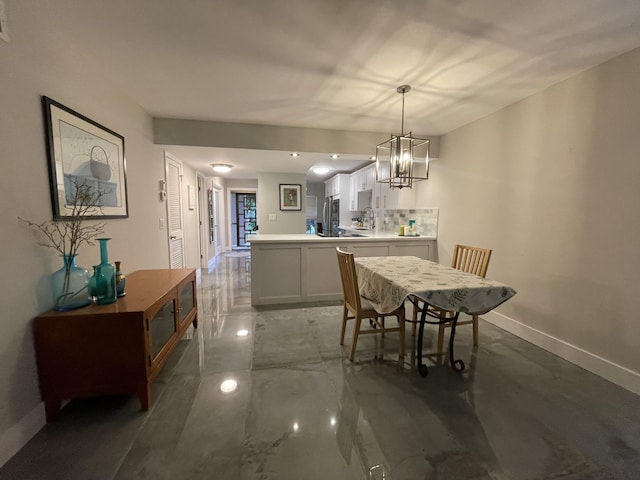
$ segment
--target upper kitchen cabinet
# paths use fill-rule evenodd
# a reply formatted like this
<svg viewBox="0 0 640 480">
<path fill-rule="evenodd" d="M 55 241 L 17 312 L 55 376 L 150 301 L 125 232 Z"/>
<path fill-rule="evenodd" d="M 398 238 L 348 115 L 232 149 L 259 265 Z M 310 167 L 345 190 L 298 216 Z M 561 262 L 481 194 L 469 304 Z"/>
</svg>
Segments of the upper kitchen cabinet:
<svg viewBox="0 0 640 480">
<path fill-rule="evenodd" d="M 372 207 L 375 209 L 411 209 L 415 208 L 416 199 L 415 192 L 415 188 L 391 189 L 388 183 L 376 183 L 373 193 Z"/>
<path fill-rule="evenodd" d="M 374 187 L 375 183 L 375 165 L 371 165 L 366 167 L 355 172 L 357 175 L 357 181 L 356 186 L 357 192 L 372 191 Z"/>
<path fill-rule="evenodd" d="M 367 207 L 371 206 L 372 191 L 373 191 L 375 184 L 375 165 L 371 165 L 355 172 L 350 175 L 350 186 L 349 190 L 350 196 L 350 201 L 349 205 L 351 211 L 360 211 Z"/>
<path fill-rule="evenodd" d="M 344 201 L 348 202 L 349 189 L 350 175 L 348 174 L 338 174 L 325 181 L 325 197 L 340 197 L 344 196 Z"/>
<path fill-rule="evenodd" d="M 358 210 L 357 207 L 357 188 L 359 177 L 358 172 L 353 172 L 355 173 L 350 174 L 349 183 L 349 201 L 350 211 L 354 211 Z"/>
</svg>

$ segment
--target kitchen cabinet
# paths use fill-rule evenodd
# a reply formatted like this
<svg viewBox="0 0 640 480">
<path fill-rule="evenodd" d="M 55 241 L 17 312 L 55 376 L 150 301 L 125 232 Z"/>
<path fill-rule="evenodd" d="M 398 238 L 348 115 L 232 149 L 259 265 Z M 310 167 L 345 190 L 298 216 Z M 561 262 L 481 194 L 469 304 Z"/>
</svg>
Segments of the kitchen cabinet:
<svg viewBox="0 0 640 480">
<path fill-rule="evenodd" d="M 325 185 L 325 197 L 330 197 L 334 195 L 334 177 L 324 181 Z"/>
<path fill-rule="evenodd" d="M 357 191 L 360 192 L 365 191 L 369 191 L 373 190 L 375 183 L 375 165 L 371 165 L 358 171 L 358 178 Z"/>
<path fill-rule="evenodd" d="M 373 209 L 384 209 L 388 210 L 399 209 L 411 209 L 415 208 L 415 188 L 391 189 L 388 183 L 376 183 L 374 190 L 372 205 Z"/>
<path fill-rule="evenodd" d="M 350 177 L 350 197 L 350 211 L 361 211 L 365 208 L 371 206 L 372 193 L 375 186 L 375 165 L 370 165 L 351 174 Z"/>
<path fill-rule="evenodd" d="M 348 196 L 349 180 L 349 174 L 338 174 L 325 181 L 325 196 L 330 197 L 339 197 L 343 193 Z"/>
<path fill-rule="evenodd" d="M 358 202 L 357 203 L 358 197 L 357 199 L 359 175 L 358 171 L 354 173 L 350 174 L 349 183 L 349 201 L 350 211 L 356 211 L 358 210 L 357 206 Z"/>
<path fill-rule="evenodd" d="M 39 383 L 47 420 L 56 419 L 62 400 L 111 394 L 134 393 L 139 397 L 142 410 L 147 410 L 150 402 L 150 385 L 189 326 L 198 326 L 195 269 L 165 269 L 161 270 L 142 270 L 128 274 L 126 295 L 110 305 L 94 305 L 64 312 L 49 311 L 35 318 L 33 327 Z"/>
<path fill-rule="evenodd" d="M 306 303 L 312 304 L 321 301 L 334 301 L 342 299 L 343 295 L 336 255 L 336 247 L 352 252 L 357 256 L 372 256 L 411 255 L 434 261 L 436 254 L 436 238 L 414 237 L 400 237 L 390 234 L 372 234 L 368 237 L 319 237 L 307 235 L 258 235 L 251 242 L 252 267 L 251 272 L 251 305 Z"/>
</svg>

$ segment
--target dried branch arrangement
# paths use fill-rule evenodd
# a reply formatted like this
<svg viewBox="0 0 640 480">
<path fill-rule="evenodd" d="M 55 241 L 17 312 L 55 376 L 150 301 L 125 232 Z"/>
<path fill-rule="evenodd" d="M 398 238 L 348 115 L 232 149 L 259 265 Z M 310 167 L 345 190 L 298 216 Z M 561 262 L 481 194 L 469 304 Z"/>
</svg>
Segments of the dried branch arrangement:
<svg viewBox="0 0 640 480">
<path fill-rule="evenodd" d="M 108 192 L 97 190 L 90 186 L 76 181 L 73 195 L 67 203 L 72 208 L 70 219 L 55 221 L 51 220 L 40 223 L 36 223 L 18 216 L 20 221 L 35 229 L 40 233 L 42 238 L 37 244 L 45 247 L 54 249 L 62 255 L 74 257 L 82 244 L 94 245 L 93 239 L 104 232 L 105 223 L 86 223 L 86 220 L 102 211 L 101 200 Z"/>
</svg>

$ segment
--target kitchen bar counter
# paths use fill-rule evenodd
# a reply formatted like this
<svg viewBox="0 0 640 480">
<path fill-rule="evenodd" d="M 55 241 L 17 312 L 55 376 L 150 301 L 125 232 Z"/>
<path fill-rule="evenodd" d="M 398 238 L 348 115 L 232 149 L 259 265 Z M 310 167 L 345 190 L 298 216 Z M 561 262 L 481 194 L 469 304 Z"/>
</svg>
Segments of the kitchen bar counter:
<svg viewBox="0 0 640 480">
<path fill-rule="evenodd" d="M 355 257 L 411 255 L 437 262 L 436 237 L 401 237 L 392 233 L 357 231 L 368 236 L 360 237 L 323 237 L 305 234 L 256 234 L 249 237 L 251 248 L 251 277 L 252 305 L 299 303 L 309 303 L 321 301 L 332 301 L 342 299 L 342 291 L 336 253 L 336 247 L 355 253 Z"/>
<path fill-rule="evenodd" d="M 347 236 L 341 237 L 321 237 L 317 235 L 307 234 L 257 234 L 249 236 L 248 241 L 252 243 L 286 243 L 309 242 L 321 242 L 342 240 L 350 242 L 375 241 L 385 240 L 402 241 L 430 240 L 435 241 L 437 237 L 431 236 L 400 236 L 394 233 L 386 232 L 373 232 L 369 230 L 364 230 L 348 229 L 348 233 L 357 233 L 363 235 L 362 237 L 351 237 Z"/>
</svg>

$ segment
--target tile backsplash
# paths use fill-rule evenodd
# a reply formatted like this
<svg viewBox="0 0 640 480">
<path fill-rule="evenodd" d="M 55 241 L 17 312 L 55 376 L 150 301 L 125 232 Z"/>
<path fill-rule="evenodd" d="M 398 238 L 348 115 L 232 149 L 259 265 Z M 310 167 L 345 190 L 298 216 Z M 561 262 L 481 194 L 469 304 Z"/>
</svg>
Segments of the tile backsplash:
<svg viewBox="0 0 640 480">
<path fill-rule="evenodd" d="M 401 225 L 408 225 L 410 220 L 415 220 L 416 234 L 427 236 L 437 236 L 439 210 L 435 208 L 427 209 L 412 209 L 382 210 L 376 213 L 376 230 L 382 232 L 397 232 Z"/>
</svg>

